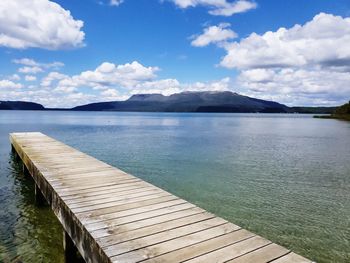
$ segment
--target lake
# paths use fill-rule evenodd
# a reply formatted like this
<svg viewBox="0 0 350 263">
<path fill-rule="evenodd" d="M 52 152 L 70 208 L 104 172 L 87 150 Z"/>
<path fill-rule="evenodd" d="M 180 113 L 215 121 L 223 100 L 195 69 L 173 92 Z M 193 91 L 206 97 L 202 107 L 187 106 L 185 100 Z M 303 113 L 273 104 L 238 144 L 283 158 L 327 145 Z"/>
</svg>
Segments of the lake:
<svg viewBox="0 0 350 263">
<path fill-rule="evenodd" d="M 318 262 L 350 262 L 350 122 L 324 119 L 313 119 L 311 115 L 255 114 L 129 113 L 105 112 L 38 112 L 0 111 L 0 262 L 20 257 L 23 262 L 63 262 L 62 231 L 60 224 L 48 207 L 37 208 L 34 203 L 34 186 L 32 181 L 22 175 L 20 167 L 11 154 L 8 136 L 9 132 L 40 131 L 110 164 L 148 181 L 237 224 Z"/>
</svg>

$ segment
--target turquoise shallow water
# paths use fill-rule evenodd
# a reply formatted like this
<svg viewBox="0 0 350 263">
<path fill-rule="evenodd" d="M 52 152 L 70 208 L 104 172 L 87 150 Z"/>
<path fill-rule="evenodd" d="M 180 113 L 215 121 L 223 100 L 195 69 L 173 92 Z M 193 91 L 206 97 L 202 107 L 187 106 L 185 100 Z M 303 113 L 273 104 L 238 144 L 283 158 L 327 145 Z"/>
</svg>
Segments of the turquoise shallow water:
<svg viewBox="0 0 350 263">
<path fill-rule="evenodd" d="M 49 208 L 37 208 L 34 204 L 33 182 L 23 177 L 17 163 L 13 161 L 8 140 L 8 133 L 16 131 L 40 131 L 163 188 L 260 235 L 270 239 L 318 262 L 350 262 L 350 122 L 316 119 L 306 115 L 222 114 L 112 113 L 82 112 L 32 112 L 0 111 L 0 261 L 8 262 L 17 257 L 24 262 L 63 262 L 62 228 Z"/>
</svg>

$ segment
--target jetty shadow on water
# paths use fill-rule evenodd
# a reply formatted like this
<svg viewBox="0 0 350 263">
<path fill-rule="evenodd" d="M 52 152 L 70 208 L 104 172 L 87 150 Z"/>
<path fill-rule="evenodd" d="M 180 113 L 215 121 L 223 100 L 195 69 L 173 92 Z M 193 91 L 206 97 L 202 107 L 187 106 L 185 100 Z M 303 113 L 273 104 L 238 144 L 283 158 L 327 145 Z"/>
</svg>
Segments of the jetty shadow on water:
<svg viewBox="0 0 350 263">
<path fill-rule="evenodd" d="M 60 263 L 64 262 L 64 255 L 62 241 L 62 228 L 60 224 L 49 207 L 46 205 L 37 206 L 35 199 L 35 184 L 30 175 L 25 173 L 23 169 L 23 164 L 16 154 L 9 149 L 7 163 L 7 167 L 3 169 L 1 177 L 6 177 L 5 183 L 2 183 L 0 187 L 0 204 L 8 209 L 0 209 L 0 262 L 8 263 L 31 262 L 54 262 Z"/>
</svg>

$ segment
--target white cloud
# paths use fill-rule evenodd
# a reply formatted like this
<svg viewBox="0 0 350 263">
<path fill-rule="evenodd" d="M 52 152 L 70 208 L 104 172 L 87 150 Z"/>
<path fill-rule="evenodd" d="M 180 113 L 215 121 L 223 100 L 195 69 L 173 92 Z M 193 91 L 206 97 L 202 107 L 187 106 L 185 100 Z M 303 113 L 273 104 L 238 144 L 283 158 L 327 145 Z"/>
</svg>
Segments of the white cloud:
<svg viewBox="0 0 350 263">
<path fill-rule="evenodd" d="M 110 0 L 110 5 L 113 6 L 118 6 L 124 2 L 124 0 Z"/>
<path fill-rule="evenodd" d="M 41 82 L 41 86 L 45 87 L 49 87 L 52 83 L 53 81 L 57 80 L 61 80 L 67 78 L 68 78 L 68 76 L 60 73 L 58 72 L 50 72 L 47 76 L 43 78 Z"/>
<path fill-rule="evenodd" d="M 199 47 L 203 47 L 208 45 L 212 43 L 221 43 L 230 39 L 236 38 L 237 34 L 233 31 L 230 29 L 226 29 L 231 25 L 227 23 L 222 23 L 216 26 L 211 26 L 204 29 L 202 35 L 192 36 L 193 40 L 191 43 L 192 46 Z"/>
<path fill-rule="evenodd" d="M 111 101 L 124 100 L 128 98 L 128 96 L 125 96 L 121 95 L 119 91 L 115 89 L 109 89 L 102 91 L 99 96 L 101 97 L 99 98 L 105 101 Z"/>
<path fill-rule="evenodd" d="M 181 83 L 175 79 L 163 79 L 151 81 L 142 82 L 137 85 L 131 90 L 131 94 L 153 93 L 157 93 L 165 95 L 169 95 L 182 92 L 189 91 L 195 92 L 204 91 L 226 91 L 232 89 L 232 82 L 230 78 L 224 78 L 217 81 L 203 82 L 185 83 Z"/>
<path fill-rule="evenodd" d="M 18 69 L 18 72 L 25 74 L 35 74 L 43 72 L 48 69 L 59 69 L 59 68 L 64 66 L 64 63 L 55 61 L 55 62 L 48 63 L 44 63 L 38 62 L 32 59 L 26 58 L 22 58 L 20 59 L 15 59 L 11 61 L 16 64 L 22 65 L 23 66 Z"/>
<path fill-rule="evenodd" d="M 28 66 L 24 66 L 26 67 L 22 67 L 18 69 L 18 72 L 26 74 L 36 74 L 44 71 L 43 70 L 43 69 L 37 66 L 30 67 Z"/>
<path fill-rule="evenodd" d="M 94 70 L 85 71 L 80 74 L 71 77 L 65 78 L 59 81 L 58 86 L 65 87 L 71 86 L 72 87 L 79 87 L 77 86 L 86 87 L 96 88 L 111 87 L 120 87 L 131 88 L 136 85 L 140 82 L 150 80 L 156 77 L 156 73 L 159 69 L 156 67 L 146 67 L 136 61 L 132 62 L 121 65 L 117 65 L 112 63 L 106 62 L 103 63 Z"/>
<path fill-rule="evenodd" d="M 17 74 L 13 74 L 7 78 L 10 80 L 13 80 L 18 81 L 22 78 Z"/>
<path fill-rule="evenodd" d="M 226 91 L 231 89 L 232 87 L 232 82 L 230 78 L 226 77 L 218 81 L 206 82 L 196 82 L 192 84 L 187 84 L 184 89 L 186 90 L 193 91 Z"/>
<path fill-rule="evenodd" d="M 134 94 L 147 93 L 159 93 L 164 95 L 168 95 L 185 91 L 205 91 L 209 90 L 214 91 L 229 90 L 231 86 L 231 81 L 228 77 L 218 81 L 187 83 L 181 83 L 175 79 L 159 79 L 156 74 L 159 68 L 145 66 L 135 60 L 134 62 L 123 64 L 117 64 L 106 62 L 99 65 L 96 69 L 84 71 L 79 74 L 70 76 L 54 71 L 49 73 L 41 79 L 39 85 L 27 83 L 25 85 L 6 80 L 0 81 L 0 87 L 7 87 L 0 91 L 0 100 L 17 100 L 32 101 L 40 103 L 47 107 L 71 107 L 94 102 L 124 100 Z M 28 76 L 24 78 L 29 80 Z"/>
<path fill-rule="evenodd" d="M 170 0 L 173 2 L 180 8 L 184 8 L 200 6 L 204 6 L 210 8 L 209 12 L 211 15 L 222 16 L 231 16 L 235 14 L 240 13 L 246 12 L 257 7 L 257 5 L 255 2 L 246 0 L 231 1 L 227 0 Z"/>
<path fill-rule="evenodd" d="M 39 66 L 39 63 L 38 63 L 32 59 L 27 58 L 24 58 L 20 59 L 16 59 L 12 60 L 13 63 L 18 64 L 24 65 L 27 66 Z"/>
<path fill-rule="evenodd" d="M 156 72 L 160 69 L 157 67 L 146 67 L 135 61 L 134 62 L 121 65 L 117 65 L 109 62 L 104 62 L 93 71 L 85 71 L 78 75 L 67 77 L 60 79 L 56 85 L 59 89 L 74 90 L 68 88 L 76 88 L 89 87 L 96 91 L 100 91 L 102 96 L 104 97 L 109 94 L 112 97 L 130 96 L 131 94 L 142 93 L 160 93 L 166 95 L 178 92 L 184 91 L 225 90 L 229 89 L 230 83 L 230 79 L 228 78 L 218 81 L 203 83 L 204 82 L 199 82 L 187 84 L 186 83 L 182 84 L 176 79 L 157 79 Z M 117 93 L 113 93 L 114 89 Z"/>
<path fill-rule="evenodd" d="M 330 14 L 320 13 L 311 20 L 303 25 L 296 25 L 288 29 L 283 27 L 274 32 L 268 31 L 261 35 L 254 33 L 239 41 L 216 41 L 217 46 L 226 49 L 227 53 L 221 61 L 221 66 L 238 70 L 236 86 L 243 88 L 239 91 L 251 96 L 273 100 L 290 105 L 339 105 L 349 100 L 350 88 L 348 84 L 350 80 L 350 19 Z M 193 45 L 198 46 L 204 46 L 210 43 L 216 43 L 208 37 L 202 39 L 198 37 Z"/>
<path fill-rule="evenodd" d="M 0 46 L 20 49 L 31 48 L 40 48 L 52 50 L 80 47 L 83 45 L 85 35 L 81 28 L 84 26 L 82 21 L 74 19 L 69 11 L 64 9 L 58 4 L 54 2 L 46 0 L 28 0 L 24 1 L 18 0 L 0 0 Z"/>
<path fill-rule="evenodd" d="M 77 89 L 77 88 L 73 86 L 59 86 L 57 87 L 52 91 L 57 92 L 69 93 L 73 93 L 78 90 Z"/>
<path fill-rule="evenodd" d="M 16 59 L 12 60 L 13 63 L 26 66 L 33 67 L 51 68 L 59 68 L 64 66 L 64 63 L 56 61 L 51 63 L 41 63 L 36 61 L 32 59 L 26 58 L 22 58 L 20 59 Z"/>
<path fill-rule="evenodd" d="M 18 89 L 22 88 L 22 84 L 13 82 L 13 81 L 8 80 L 4 79 L 6 80 L 0 80 L 0 89 Z"/>
<path fill-rule="evenodd" d="M 294 105 L 339 105 L 349 100 L 350 88 L 350 76 L 349 72 L 330 71 L 326 69 L 300 69 L 285 68 L 283 69 L 254 69 L 242 71 L 237 80 L 237 85 L 247 89 L 247 95 L 254 96 L 260 98 L 270 99 L 293 106 Z"/>
<path fill-rule="evenodd" d="M 222 67 L 243 69 L 252 68 L 271 68 L 290 67 L 313 66 L 318 65 L 324 67 L 341 67 L 350 65 L 350 18 L 344 18 L 330 14 L 320 13 L 309 22 L 304 25 L 296 25 L 289 29 L 281 28 L 274 32 L 269 31 L 261 35 L 254 33 L 238 42 L 234 42 L 226 45 L 227 54 L 221 62 Z"/>
<path fill-rule="evenodd" d="M 32 81 L 36 81 L 37 80 L 36 76 L 30 75 L 26 75 L 25 77 L 25 81 L 29 81 L 28 82 Z"/>
</svg>

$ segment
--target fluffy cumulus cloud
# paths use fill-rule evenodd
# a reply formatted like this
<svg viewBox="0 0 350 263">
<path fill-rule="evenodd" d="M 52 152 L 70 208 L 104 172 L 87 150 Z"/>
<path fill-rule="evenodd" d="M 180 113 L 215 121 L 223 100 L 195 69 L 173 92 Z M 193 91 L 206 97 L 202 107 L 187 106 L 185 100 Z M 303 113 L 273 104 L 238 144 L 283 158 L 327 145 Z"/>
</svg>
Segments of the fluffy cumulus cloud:
<svg viewBox="0 0 350 263">
<path fill-rule="evenodd" d="M 11 89 L 18 89 L 22 88 L 22 84 L 13 82 L 13 81 L 5 79 L 6 80 L 0 80 L 0 89 L 2 93 L 4 90 Z"/>
<path fill-rule="evenodd" d="M 41 63 L 29 58 L 23 58 L 19 59 L 16 59 L 12 60 L 12 62 L 21 66 L 18 68 L 18 72 L 24 74 L 30 74 L 34 75 L 40 73 L 42 73 L 49 69 L 58 69 L 64 66 L 65 65 L 61 62 Z M 14 74 L 13 77 L 17 78 L 21 78 L 16 74 Z M 35 76 L 31 76 L 32 82 L 34 77 Z M 27 82 L 28 81 L 28 77 L 26 77 Z"/>
<path fill-rule="evenodd" d="M 19 74 L 20 73 L 29 74 L 36 74 L 44 71 L 43 70 L 43 69 L 37 66 L 29 67 L 30 66 L 25 66 L 18 69 Z"/>
<path fill-rule="evenodd" d="M 25 81 L 29 81 L 28 82 L 32 81 L 36 81 L 37 79 L 37 77 L 32 75 L 26 75 L 25 77 Z"/>
<path fill-rule="evenodd" d="M 70 76 L 56 71 L 49 72 L 40 79 L 32 75 L 25 75 L 23 84 L 17 83 L 8 79 L 0 81 L 0 100 L 24 100 L 37 102 L 49 107 L 71 107 L 88 103 L 102 101 L 107 101 L 124 100 L 134 94 L 147 93 L 158 93 L 168 95 L 184 91 L 221 91 L 230 89 L 232 82 L 228 77 L 221 80 L 208 82 L 182 83 L 175 79 L 161 79 L 156 75 L 160 68 L 156 67 L 145 66 L 135 60 L 134 62 L 123 64 L 117 64 L 106 62 L 99 65 L 96 69 L 84 71 L 79 74 Z M 37 65 L 29 61 L 28 67 Z"/>
<path fill-rule="evenodd" d="M 71 48 L 82 46 L 85 35 L 82 30 L 83 22 L 79 20 L 74 19 L 70 12 L 66 10 L 56 3 L 48 0 L 0 0 L 0 46 L 20 49 L 31 48 L 40 48 L 52 50 Z"/>
<path fill-rule="evenodd" d="M 211 15 L 222 16 L 231 16 L 238 13 L 242 13 L 248 11 L 257 7 L 256 3 L 252 1 L 244 0 L 231 1 L 227 0 L 170 0 L 173 2 L 180 8 L 184 8 L 200 6 L 204 6 L 210 8 L 209 12 Z"/>
<path fill-rule="evenodd" d="M 157 93 L 165 95 L 169 95 L 186 91 L 198 92 L 203 91 L 226 91 L 232 89 L 232 82 L 230 78 L 225 78 L 215 81 L 203 82 L 185 83 L 181 83 L 176 79 L 164 79 L 156 80 L 152 81 L 142 82 L 136 85 L 134 89 L 132 90 L 132 94 L 153 93 Z"/>
<path fill-rule="evenodd" d="M 193 36 L 190 38 L 194 39 L 192 40 L 191 45 L 197 47 L 203 47 L 213 43 L 221 43 L 231 39 L 237 38 L 237 34 L 235 32 L 228 28 L 231 25 L 227 23 L 222 23 L 216 26 L 210 26 L 204 29 L 202 34 Z"/>
<path fill-rule="evenodd" d="M 225 67 L 242 69 L 251 68 L 297 67 L 312 65 L 318 65 L 326 67 L 346 67 L 350 65 L 350 18 L 344 18 L 330 14 L 320 13 L 304 25 L 296 25 L 289 29 L 281 28 L 274 32 L 269 31 L 261 35 L 254 33 L 238 42 L 234 42 L 226 45 L 227 54 L 222 60 L 221 65 Z"/>
<path fill-rule="evenodd" d="M 226 54 L 219 63 L 223 67 L 238 70 L 239 74 L 236 85 L 245 88 L 245 94 L 276 100 L 291 105 L 335 105 L 343 103 L 349 99 L 350 89 L 349 83 L 350 77 L 350 18 L 321 13 L 308 22 L 302 25 L 298 24 L 290 28 L 280 28 L 275 31 L 269 31 L 263 34 L 253 33 L 239 41 L 211 41 L 205 38 L 197 42 L 195 46 L 204 46 L 210 43 L 215 43 L 220 47 L 225 48 Z M 231 30 L 226 26 L 223 30 Z M 205 32 L 200 36 L 206 36 Z"/>
<path fill-rule="evenodd" d="M 112 63 L 106 62 L 103 63 L 94 70 L 85 71 L 78 75 L 75 75 L 67 78 L 61 79 L 58 83 L 58 87 L 89 87 L 98 90 L 108 89 L 110 87 L 120 87 L 131 88 L 140 82 L 147 81 L 156 78 L 156 73 L 159 69 L 156 67 L 146 67 L 136 61 L 132 62 L 121 65 L 117 65 Z"/>
<path fill-rule="evenodd" d="M 252 69 L 242 71 L 237 80 L 237 84 L 248 89 L 246 95 L 273 100 L 292 105 L 321 105 L 325 106 L 330 105 L 338 105 L 349 100 L 350 90 L 348 83 L 350 83 L 350 76 L 349 72 L 335 71 L 331 71 L 327 69 L 310 69 L 296 68 L 268 69 Z"/>
</svg>

